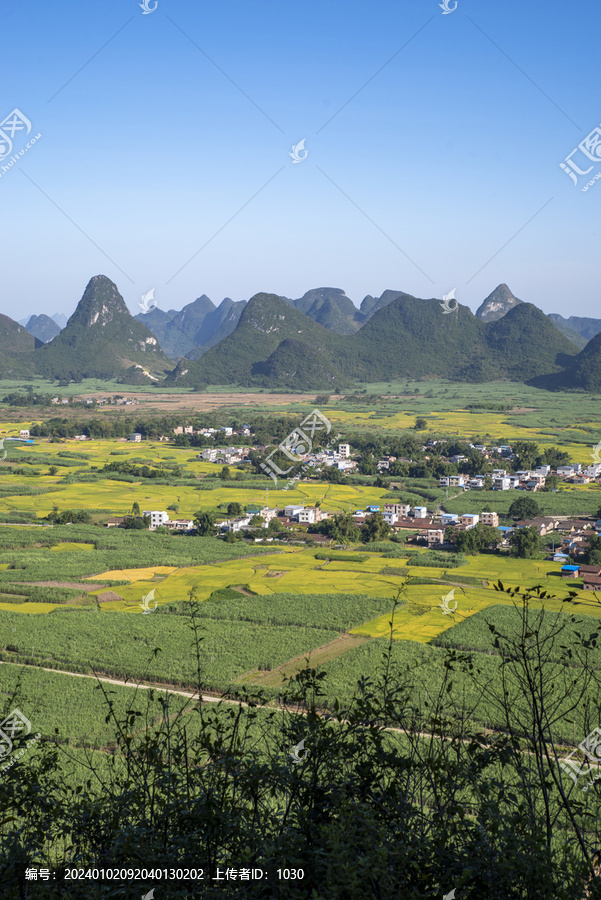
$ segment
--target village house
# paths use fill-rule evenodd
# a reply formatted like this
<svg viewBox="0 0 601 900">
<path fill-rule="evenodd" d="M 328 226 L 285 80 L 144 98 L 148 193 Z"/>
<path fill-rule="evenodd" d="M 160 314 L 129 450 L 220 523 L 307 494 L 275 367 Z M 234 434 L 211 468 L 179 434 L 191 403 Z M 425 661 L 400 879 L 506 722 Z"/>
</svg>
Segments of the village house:
<svg viewBox="0 0 601 900">
<path fill-rule="evenodd" d="M 320 522 L 323 517 L 320 509 L 316 507 L 308 507 L 299 510 L 297 517 L 299 524 L 315 524 Z"/>
<path fill-rule="evenodd" d="M 431 528 L 427 530 L 427 544 L 429 548 L 437 546 L 441 546 L 444 542 L 444 533 L 443 529 L 431 529 Z"/>
<path fill-rule="evenodd" d="M 175 531 L 191 531 L 194 527 L 194 521 L 187 519 L 182 519 L 172 520 L 168 519 L 168 520 L 162 524 L 170 530 Z"/>
<path fill-rule="evenodd" d="M 442 527 L 452 526 L 458 524 L 459 518 L 457 514 L 443 513 L 441 516 L 440 522 Z"/>
<path fill-rule="evenodd" d="M 397 516 L 406 517 L 410 516 L 409 515 L 412 507 L 408 504 L 404 504 L 384 503 L 384 517 L 387 514 L 393 514 Z"/>
<path fill-rule="evenodd" d="M 284 508 L 284 516 L 289 519 L 298 521 L 298 517 L 300 512 L 304 510 L 304 505 L 289 505 Z"/>
<path fill-rule="evenodd" d="M 150 530 L 154 530 L 158 527 L 166 524 L 169 520 L 169 515 L 166 511 L 148 510 L 143 511 L 143 517 L 150 517 Z"/>
<path fill-rule="evenodd" d="M 240 517 L 236 517 L 226 524 L 226 530 L 233 532 L 238 532 L 242 530 L 246 530 L 250 525 L 251 520 L 253 516 L 247 515 Z"/>
<path fill-rule="evenodd" d="M 517 527 L 522 527 L 527 528 L 532 526 L 536 527 L 539 535 L 544 536 L 549 533 L 556 530 L 559 524 L 559 520 L 553 517 L 535 517 L 527 520 L 521 520 L 517 522 Z"/>
<path fill-rule="evenodd" d="M 441 476 L 439 479 L 439 487 L 464 487 L 466 483 L 467 476 L 462 474 L 456 474 L 458 475 Z"/>
<path fill-rule="evenodd" d="M 601 566 L 584 565 L 580 565 L 579 570 L 579 575 L 583 577 L 583 589 L 596 591 L 601 589 Z"/>
<path fill-rule="evenodd" d="M 467 530 L 473 528 L 479 522 L 480 516 L 477 514 L 465 514 L 460 516 L 460 524 L 466 526 Z"/>
<path fill-rule="evenodd" d="M 498 513 L 494 512 L 482 512 L 480 515 L 480 520 L 481 524 L 497 528 L 499 523 L 499 518 Z"/>
<path fill-rule="evenodd" d="M 405 518 L 399 517 L 392 526 L 395 531 L 403 529 L 404 530 L 411 530 L 413 531 L 418 530 L 421 532 L 426 531 L 433 526 L 434 522 L 433 518 Z"/>
</svg>

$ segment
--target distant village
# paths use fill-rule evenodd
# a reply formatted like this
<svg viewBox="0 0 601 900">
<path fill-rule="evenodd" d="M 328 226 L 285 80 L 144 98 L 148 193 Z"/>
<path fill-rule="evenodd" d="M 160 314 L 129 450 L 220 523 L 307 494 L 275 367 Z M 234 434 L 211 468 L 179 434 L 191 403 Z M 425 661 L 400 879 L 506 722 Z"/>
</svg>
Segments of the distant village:
<svg viewBox="0 0 601 900">
<path fill-rule="evenodd" d="M 594 523 L 589 520 L 555 516 L 542 516 L 516 522 L 512 525 L 499 525 L 499 514 L 492 511 L 460 514 L 446 513 L 439 509 L 431 510 L 424 506 L 392 501 L 348 511 L 354 524 L 361 528 L 375 514 L 381 515 L 393 534 L 404 531 L 413 532 L 408 540 L 434 550 L 453 549 L 447 528 L 457 533 L 475 528 L 478 524 L 497 529 L 501 536 L 500 549 L 508 548 L 512 532 L 519 528 L 535 527 L 540 537 L 556 533 L 550 558 L 561 564 L 564 577 L 583 577 L 585 589 L 601 588 L 601 568 L 578 563 L 579 558 L 585 556 L 591 535 L 601 535 L 601 519 Z M 328 511 L 318 506 L 290 504 L 281 508 L 258 504 L 246 506 L 241 514 L 218 518 L 214 526 L 216 535 L 251 532 L 255 542 L 279 541 L 288 532 L 287 538 L 301 537 L 307 528 L 340 514 L 340 510 Z M 499 467 L 486 475 L 455 474 L 439 477 L 439 486 L 460 492 L 483 489 L 488 478 L 493 490 L 537 491 L 544 487 L 547 479 L 551 475 L 565 483 L 579 485 L 601 480 L 601 463 L 585 466 L 575 463 L 553 467 L 546 465 L 513 473 Z M 358 462 L 349 443 L 339 443 L 337 447 L 298 454 L 298 461 L 316 470 L 333 466 L 346 473 L 356 471 Z M 248 462 L 251 451 L 264 451 L 264 447 L 207 447 L 198 453 L 197 459 L 221 465 L 241 465 Z M 151 531 L 160 527 L 177 532 L 192 532 L 196 525 L 191 519 L 171 519 L 165 510 L 145 510 L 142 516 L 147 517 Z M 229 427 L 200 429 L 196 432 L 190 425 L 174 428 L 174 435 L 199 434 L 216 439 L 237 435 L 251 436 L 250 428 L 246 427 L 237 431 Z M 516 459 L 510 446 L 469 445 L 486 457 L 509 461 Z M 377 462 L 378 471 L 384 472 L 397 458 L 388 455 Z M 331 543 L 332 539 L 326 535 L 313 533 L 309 537 L 316 543 Z M 460 467 L 464 456 L 458 455 L 444 460 Z M 110 527 L 122 524 L 124 517 L 113 517 L 105 524 Z M 268 527 L 275 519 L 279 523 L 278 533 Z M 422 449 L 426 450 L 440 442 L 429 440 Z M 143 437 L 133 433 L 128 440 L 138 442 Z M 266 529 L 265 537 L 256 536 L 259 529 Z"/>
</svg>

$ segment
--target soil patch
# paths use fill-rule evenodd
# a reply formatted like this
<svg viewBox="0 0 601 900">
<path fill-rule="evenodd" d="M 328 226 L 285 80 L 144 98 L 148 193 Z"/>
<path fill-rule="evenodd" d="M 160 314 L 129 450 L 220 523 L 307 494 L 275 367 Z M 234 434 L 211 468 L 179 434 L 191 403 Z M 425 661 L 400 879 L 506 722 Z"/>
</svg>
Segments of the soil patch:
<svg viewBox="0 0 601 900">
<path fill-rule="evenodd" d="M 122 597 L 113 591 L 108 590 L 98 595 L 98 599 L 99 603 L 114 601 L 122 601 L 123 599 Z"/>
<path fill-rule="evenodd" d="M 34 582 L 10 582 L 14 585 L 23 585 L 31 586 L 69 588 L 81 590 L 83 592 L 95 591 L 99 588 L 106 587 L 106 585 L 96 583 L 92 585 L 87 585 L 76 582 L 43 581 L 36 581 Z"/>
</svg>

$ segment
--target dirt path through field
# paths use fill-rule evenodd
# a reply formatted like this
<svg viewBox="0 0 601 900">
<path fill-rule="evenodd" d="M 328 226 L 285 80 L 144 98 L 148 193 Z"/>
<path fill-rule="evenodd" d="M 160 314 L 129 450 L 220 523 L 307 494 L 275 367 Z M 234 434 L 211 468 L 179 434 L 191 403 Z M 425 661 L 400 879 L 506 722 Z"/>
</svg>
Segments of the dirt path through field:
<svg viewBox="0 0 601 900">
<path fill-rule="evenodd" d="M 252 671 L 248 672 L 236 679 L 236 683 L 248 682 L 256 685 L 276 687 L 281 685 L 285 678 L 292 677 L 305 668 L 308 659 L 311 666 L 316 667 L 342 655 L 354 647 L 359 646 L 372 638 L 368 636 L 357 636 L 346 634 L 322 646 L 293 658 L 273 670 L 264 672 Z"/>
</svg>

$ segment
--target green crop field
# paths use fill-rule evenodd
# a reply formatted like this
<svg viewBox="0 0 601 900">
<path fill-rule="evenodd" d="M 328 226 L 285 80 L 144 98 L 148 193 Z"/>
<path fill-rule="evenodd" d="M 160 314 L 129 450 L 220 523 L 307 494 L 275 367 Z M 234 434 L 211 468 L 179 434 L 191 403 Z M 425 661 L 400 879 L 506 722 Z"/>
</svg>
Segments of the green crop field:
<svg viewBox="0 0 601 900">
<path fill-rule="evenodd" d="M 86 509 L 94 523 L 129 512 L 135 502 L 143 509 L 165 509 L 177 503 L 177 516 L 189 518 L 202 509 L 224 517 L 228 503 L 271 505 L 316 504 L 333 513 L 354 511 L 399 495 L 390 487 L 378 487 L 355 475 L 342 484 L 315 481 L 294 483 L 290 490 L 274 490 L 270 480 L 245 473 L 240 481 L 220 481 L 220 466 L 197 458 L 197 449 L 148 440 L 133 444 L 123 440 L 55 441 L 36 438 L 33 445 L 9 444 L 7 458 L 0 462 L 0 523 L 0 537 L 0 646 L 3 659 L 77 671 L 99 670 L 113 675 L 181 685 L 192 684 L 196 661 L 188 619 L 191 595 L 198 603 L 197 621 L 202 639 L 203 684 L 218 691 L 232 683 L 261 683 L 271 690 L 307 656 L 329 673 L 329 694 L 350 692 L 355 676 L 370 674 L 390 632 L 390 610 L 399 596 L 392 635 L 395 655 L 403 664 L 423 660 L 423 681 L 440 679 L 444 649 L 465 645 L 482 657 L 482 666 L 494 666 L 483 645 L 469 643 L 486 616 L 511 612 L 512 598 L 493 590 L 498 580 L 513 588 L 539 585 L 558 598 L 544 601 L 550 612 L 564 609 L 561 598 L 569 588 L 577 591 L 572 610 L 595 620 L 601 617 L 601 603 L 577 581 L 560 578 L 560 563 L 488 553 L 457 559 L 386 541 L 353 547 L 318 549 L 274 542 L 267 547 L 202 538 L 107 529 L 96 523 L 27 528 L 54 509 Z M 601 414 L 595 413 L 597 397 L 551 394 L 517 384 L 467 385 L 405 383 L 366 386 L 366 398 L 335 396 L 322 409 L 340 433 L 412 434 L 417 415 L 427 419 L 422 439 L 439 435 L 489 443 L 526 439 L 567 451 L 572 459 L 586 464 L 592 447 L 601 437 Z M 433 478 L 402 479 L 401 495 L 417 504 L 459 513 L 480 511 L 486 504 L 506 515 L 515 493 L 466 491 L 448 499 Z M 594 515 L 601 504 L 601 488 L 595 484 L 535 495 L 542 512 L 568 516 Z M 261 394 L 261 414 L 306 415 L 313 403 Z M 58 412 L 9 410 L 3 412 L 0 435 L 9 434 Z M 160 469 L 160 478 L 145 478 L 98 470 L 114 461 Z M 158 606 L 156 615 L 143 614 L 142 600 L 151 592 Z M 148 403 L 153 391 L 135 389 L 126 393 Z M 249 416 L 248 407 L 230 405 L 231 415 Z M 75 396 L 93 388 L 86 384 L 68 389 Z M 61 677 L 54 672 L 51 692 L 56 692 Z M 374 406 L 369 399 L 375 393 L 383 395 Z M 472 690 L 464 677 L 461 690 Z"/>
</svg>

